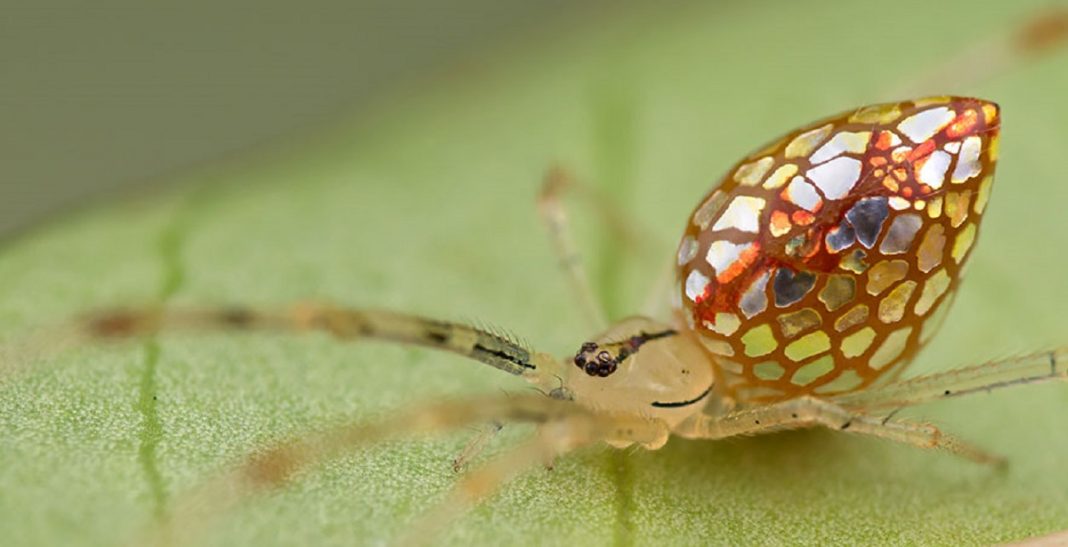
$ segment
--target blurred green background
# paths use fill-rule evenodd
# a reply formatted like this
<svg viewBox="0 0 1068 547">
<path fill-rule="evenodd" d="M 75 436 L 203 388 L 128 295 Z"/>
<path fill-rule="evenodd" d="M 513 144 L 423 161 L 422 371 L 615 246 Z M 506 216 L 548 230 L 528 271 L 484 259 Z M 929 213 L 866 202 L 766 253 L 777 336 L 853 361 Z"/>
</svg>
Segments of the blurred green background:
<svg viewBox="0 0 1068 547">
<path fill-rule="evenodd" d="M 973 83 L 960 52 L 995 43 L 1048 2 L 736 2 L 653 5 L 492 3 L 449 4 L 277 8 L 204 6 L 177 13 L 140 8 L 31 7 L 5 18 L 5 75 L 5 119 L 40 120 L 42 131 L 22 122 L 5 126 L 4 204 L 8 226 L 26 225 L 22 202 L 55 212 L 99 195 L 96 206 L 60 214 L 6 241 L 0 253 L 0 329 L 7 349 L 34 326 L 53 324 L 82 309 L 119 304 L 285 304 L 308 297 L 503 325 L 542 349 L 565 355 L 587 337 L 532 205 L 545 167 L 559 161 L 610 194 L 666 263 L 693 204 L 736 159 L 792 127 L 861 104 L 878 101 L 934 69 L 946 79 L 933 93 L 973 94 L 999 101 L 1005 114 L 999 176 L 969 273 L 945 328 L 910 370 L 923 373 L 1064 342 L 1068 328 L 1062 156 L 1068 141 L 1068 54 L 1064 48 Z M 656 453 L 591 450 L 561 461 L 551 473 L 535 470 L 447 529 L 443 544 L 990 544 L 1068 529 L 1068 387 L 1059 383 L 938 404 L 911 412 L 1011 458 L 1011 469 L 1001 474 L 943 455 L 818 430 L 714 443 L 673 441 Z M 516 381 L 451 356 L 378 344 L 338 344 L 324 338 L 220 335 L 169 337 L 126 346 L 76 349 L 45 359 L 2 353 L 19 371 L 0 379 L 0 526 L 6 545 L 122 544 L 171 510 L 178 496 L 253 448 L 340 417 L 364 418 L 438 397 L 523 389 Z M 220 518 L 202 537 L 209 544 L 380 544 L 396 536 L 456 481 L 449 463 L 469 437 L 462 432 L 433 442 L 393 443 L 328 463 L 283 490 L 251 500 Z M 588 211 L 575 204 L 577 228 L 597 286 L 616 316 L 636 310 L 664 263 L 642 258 L 598 230 Z M 492 456 L 530 430 L 514 426 L 488 452 Z M 375 9 L 394 18 L 378 26 L 359 14 Z M 124 115 L 122 125 L 108 126 L 107 104 Z"/>
<path fill-rule="evenodd" d="M 568 26 L 603 10 L 622 10 L 625 3 L 503 0 L 454 0 L 446 3 L 421 0 L 351 2 L 326 0 L 299 3 L 274 1 L 188 2 L 152 5 L 126 0 L 87 2 L 63 0 L 52 2 L 7 2 L 0 23 L 0 74 L 4 83 L 0 96 L 0 161 L 4 165 L 0 209 L 0 235 L 25 226 L 37 218 L 94 200 L 100 202 L 174 181 L 187 166 L 226 159 L 266 143 L 281 146 L 335 124 L 340 113 L 354 115 L 387 95 L 417 89 L 442 76 L 478 66 L 486 51 L 547 26 Z"/>
</svg>

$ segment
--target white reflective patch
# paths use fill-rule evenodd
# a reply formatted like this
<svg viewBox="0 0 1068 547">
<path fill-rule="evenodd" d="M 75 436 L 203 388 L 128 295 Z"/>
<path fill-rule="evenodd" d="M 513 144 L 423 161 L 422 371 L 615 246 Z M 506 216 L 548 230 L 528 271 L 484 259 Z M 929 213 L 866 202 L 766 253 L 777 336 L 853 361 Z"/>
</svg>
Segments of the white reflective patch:
<svg viewBox="0 0 1068 547">
<path fill-rule="evenodd" d="M 898 126 L 898 130 L 915 143 L 921 143 L 931 138 L 956 117 L 956 113 L 946 107 L 939 107 L 920 112 L 903 120 Z"/>
<path fill-rule="evenodd" d="M 917 175 L 918 180 L 923 183 L 928 185 L 933 189 L 937 189 L 941 188 L 944 182 L 946 173 L 952 158 L 948 153 L 936 150 L 924 160 L 924 163 Z"/>
<path fill-rule="evenodd" d="M 766 289 L 770 276 L 769 272 L 765 271 L 747 288 L 740 301 L 739 305 L 746 318 L 750 318 L 762 312 L 767 308 L 768 302 Z"/>
<path fill-rule="evenodd" d="M 693 270 L 688 276 L 685 283 L 685 288 L 686 296 L 692 301 L 696 302 L 697 298 L 703 295 L 705 290 L 709 283 L 710 279 L 699 271 Z"/>
<path fill-rule="evenodd" d="M 791 182 L 785 191 L 786 196 L 789 201 L 802 208 L 810 212 L 815 212 L 820 204 L 821 199 L 815 188 L 802 177 L 798 176 L 793 178 Z"/>
<path fill-rule="evenodd" d="M 677 264 L 681 266 L 691 261 L 696 256 L 698 249 L 698 243 L 693 236 L 687 235 L 680 244 L 677 257 Z"/>
<path fill-rule="evenodd" d="M 836 134 L 809 158 L 812 164 L 822 163 L 846 152 L 861 154 L 867 149 L 871 136 L 871 132 L 841 132 Z"/>
<path fill-rule="evenodd" d="M 720 275 L 733 265 L 738 259 L 742 252 L 750 247 L 753 243 L 738 244 L 726 241 L 720 240 L 712 243 L 706 255 L 706 260 L 712 267 L 715 271 L 716 275 Z"/>
<path fill-rule="evenodd" d="M 806 174 L 823 193 L 825 197 L 832 200 L 839 199 L 847 195 L 857 182 L 861 171 L 861 162 L 855 158 L 847 157 L 840 157 L 808 170 Z"/>
<path fill-rule="evenodd" d="M 730 203 L 722 215 L 713 226 L 713 231 L 735 229 L 745 232 L 758 233 L 760 228 L 759 217 L 766 204 L 765 199 L 749 196 L 737 196 Z"/>
<path fill-rule="evenodd" d="M 951 177 L 952 183 L 961 183 L 977 175 L 981 172 L 982 166 L 979 160 L 982 142 L 979 136 L 970 136 L 964 140 L 958 162 Z"/>
<path fill-rule="evenodd" d="M 909 249 L 916 234 L 922 224 L 922 219 L 918 214 L 908 213 L 899 216 L 895 218 L 887 232 L 879 248 L 880 252 L 885 255 L 900 254 L 905 252 Z"/>
</svg>

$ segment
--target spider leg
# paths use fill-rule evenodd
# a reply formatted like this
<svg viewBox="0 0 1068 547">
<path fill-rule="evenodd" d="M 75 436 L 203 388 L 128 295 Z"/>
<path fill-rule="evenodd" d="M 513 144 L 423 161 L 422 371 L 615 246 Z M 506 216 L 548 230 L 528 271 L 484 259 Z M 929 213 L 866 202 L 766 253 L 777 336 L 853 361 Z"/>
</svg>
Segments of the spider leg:
<svg viewBox="0 0 1068 547">
<path fill-rule="evenodd" d="M 598 441 L 629 442 L 658 447 L 670 434 L 662 422 L 641 417 L 595 413 L 569 401 L 558 401 L 539 395 L 512 395 L 430 404 L 411 410 L 398 412 L 378 421 L 346 424 L 278 442 L 245 458 L 234 467 L 177 499 L 166 521 L 150 531 L 149 537 L 138 543 L 192 543 L 213 519 L 252 496 L 282 488 L 306 469 L 354 450 L 393 439 L 446 432 L 476 423 L 534 423 L 540 427 L 535 439 L 514 450 L 509 457 L 496 459 L 486 466 L 462 477 L 447 501 L 428 518 L 419 530 L 429 530 L 447 523 L 449 516 L 459 513 L 492 493 L 499 485 L 532 465 Z"/>
<path fill-rule="evenodd" d="M 832 430 L 877 437 L 922 448 L 943 450 L 978 463 L 999 465 L 1004 464 L 1004 459 L 943 433 L 939 428 L 930 424 L 909 422 L 888 417 L 882 418 L 868 416 L 842 407 L 830 401 L 806 396 L 778 403 L 736 411 L 721 415 L 701 415 L 681 427 L 677 435 L 690 438 L 717 439 L 745 435 L 753 435 L 814 426 L 821 426 Z"/>
<path fill-rule="evenodd" d="M 596 330 L 601 330 L 606 326 L 604 307 L 592 289 L 587 272 L 573 239 L 570 221 L 562 199 L 569 193 L 581 198 L 604 226 L 629 249 L 638 251 L 644 261 L 655 259 L 653 252 L 656 247 L 646 231 L 636 227 L 634 220 L 617 206 L 611 198 L 590 185 L 584 184 L 562 167 L 554 166 L 546 173 L 538 199 L 538 208 L 561 266 L 583 311 L 590 326 Z"/>
<path fill-rule="evenodd" d="M 991 78 L 1049 53 L 1068 41 L 1068 9 L 1052 6 L 1038 12 L 1028 19 L 1017 25 L 1009 32 L 987 36 L 931 69 L 911 82 L 897 88 L 888 99 L 897 100 L 903 97 L 917 97 L 954 90 L 969 89 Z"/>
<path fill-rule="evenodd" d="M 491 423 L 480 426 L 476 433 L 465 446 L 459 455 L 453 460 L 452 465 L 454 472 L 458 473 L 464 470 L 472 460 L 478 456 L 485 448 L 488 443 L 500 432 L 503 427 L 503 423 L 495 421 Z"/>
<path fill-rule="evenodd" d="M 549 236 L 560 265 L 568 281 L 589 326 L 597 330 L 603 329 L 606 325 L 604 308 L 591 287 L 589 277 L 573 238 L 570 222 L 562 200 L 564 192 L 581 188 L 575 178 L 562 168 L 553 166 L 545 175 L 538 198 L 538 209 L 542 219 L 547 228 Z"/>
<path fill-rule="evenodd" d="M 654 262 L 660 259 L 655 252 L 657 246 L 648 236 L 648 231 L 635 227 L 635 222 L 616 206 L 614 202 L 589 185 L 583 184 L 564 168 L 555 165 L 546 174 L 538 200 L 539 210 L 546 225 L 556 253 L 575 294 L 579 299 L 591 326 L 599 330 L 605 327 L 604 307 L 598 300 L 590 285 L 587 273 L 571 236 L 571 230 L 567 214 L 562 202 L 564 193 L 570 191 L 582 198 L 594 209 L 603 224 L 630 249 L 637 249 L 643 261 Z M 656 278 L 642 306 L 644 316 L 664 317 L 674 277 L 674 263 L 666 262 Z"/>
<path fill-rule="evenodd" d="M 535 436 L 495 459 L 463 476 L 440 503 L 417 520 L 397 543 L 401 545 L 420 545 L 430 543 L 452 521 L 490 497 L 502 486 L 530 468 L 549 465 L 557 458 L 600 441 L 609 440 L 658 444 L 667 436 L 667 430 L 663 425 L 638 417 L 603 415 L 576 415 L 540 425 Z"/>
<path fill-rule="evenodd" d="M 409 345 L 418 345 L 456 353 L 524 378 L 557 398 L 567 398 L 559 388 L 559 368 L 557 360 L 551 356 L 526 349 L 513 339 L 495 332 L 467 325 L 434 320 L 390 311 L 349 309 L 320 304 L 302 304 L 283 311 L 259 310 L 246 308 L 170 309 L 147 308 L 138 310 L 113 310 L 91 313 L 65 328 L 83 342 L 121 339 L 169 330 L 235 330 L 289 332 L 324 331 L 339 339 L 374 339 Z M 482 449 L 486 442 L 500 429 L 499 424 L 495 429 L 478 434 L 453 462 L 454 469 L 459 470 Z M 5 359 L 1 363 L 20 363 L 22 359 Z M 49 347 L 39 340 L 35 345 Z M 57 338 L 58 329 L 51 336 Z"/>
<path fill-rule="evenodd" d="M 70 330 L 76 330 L 84 341 L 97 342 L 123 339 L 166 331 L 190 331 L 225 330 L 294 333 L 313 331 L 325 332 L 340 340 L 369 339 L 408 345 L 415 345 L 455 353 L 525 379 L 548 392 L 557 389 L 560 363 L 553 356 L 528 349 L 512 338 L 492 331 L 464 324 L 436 320 L 392 311 L 346 308 L 322 304 L 299 304 L 289 309 L 277 310 L 259 310 L 248 308 L 161 309 L 156 308 L 108 310 L 91 313 L 77 321 Z"/>
<path fill-rule="evenodd" d="M 1068 347 L 1056 350 L 1040 352 L 993 361 L 986 363 L 913 378 L 870 389 L 830 398 L 835 403 L 848 408 L 862 409 L 866 411 L 885 409 L 900 409 L 942 399 L 989 392 L 998 389 L 1020 385 L 1059 380 L 1068 380 Z"/>
</svg>

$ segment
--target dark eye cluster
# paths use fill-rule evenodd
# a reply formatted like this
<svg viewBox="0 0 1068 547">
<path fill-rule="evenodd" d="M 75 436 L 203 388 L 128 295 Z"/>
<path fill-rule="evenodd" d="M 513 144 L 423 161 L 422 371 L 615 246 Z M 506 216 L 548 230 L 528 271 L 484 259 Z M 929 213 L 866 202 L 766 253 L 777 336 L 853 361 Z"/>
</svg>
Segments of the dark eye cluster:
<svg viewBox="0 0 1068 547">
<path fill-rule="evenodd" d="M 647 342 L 677 334 L 674 330 L 667 330 L 662 332 L 648 333 L 643 332 L 622 341 L 608 344 L 603 348 L 594 342 L 584 342 L 573 359 L 574 364 L 590 376 L 607 377 L 616 371 L 620 363 L 630 356 L 637 352 L 640 347 Z"/>
<path fill-rule="evenodd" d="M 590 376 L 607 377 L 616 371 L 619 363 L 622 359 L 615 356 L 606 349 L 601 349 L 595 342 L 585 342 L 576 354 L 574 358 L 574 364 Z"/>
<path fill-rule="evenodd" d="M 622 342 L 610 344 L 614 349 L 602 348 L 594 342 L 587 342 L 583 344 L 574 359 L 575 365 L 584 370 L 588 375 L 593 376 L 607 377 L 616 371 L 620 363 L 637 351 L 642 344 L 648 340 L 644 335 L 639 335 Z"/>
</svg>

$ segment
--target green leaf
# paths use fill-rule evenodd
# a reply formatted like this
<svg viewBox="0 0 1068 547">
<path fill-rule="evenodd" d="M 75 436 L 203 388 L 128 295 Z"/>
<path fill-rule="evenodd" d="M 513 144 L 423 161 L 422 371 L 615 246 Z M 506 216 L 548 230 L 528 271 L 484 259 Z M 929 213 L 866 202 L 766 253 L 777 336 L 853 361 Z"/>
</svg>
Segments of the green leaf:
<svg viewBox="0 0 1068 547">
<path fill-rule="evenodd" d="M 264 155 L 190 176 L 189 191 L 73 216 L 9 243 L 0 255 L 0 326 L 8 339 L 86 308 L 130 303 L 278 305 L 308 298 L 404 310 L 447 318 L 475 318 L 516 331 L 540 348 L 566 355 L 588 336 L 538 223 L 533 201 L 544 168 L 556 160 L 601 184 L 648 234 L 666 260 L 694 203 L 736 158 L 784 131 L 825 114 L 884 98 L 885 92 L 1033 13 L 1025 2 L 977 8 L 971 3 L 906 1 L 894 3 L 785 2 L 694 6 L 670 12 L 634 11 L 582 23 L 448 76 L 373 115 L 355 117 L 295 154 Z M 914 413 L 1010 458 L 1010 471 L 1001 474 L 948 456 L 830 432 L 809 431 L 714 443 L 675 440 L 658 452 L 591 450 L 563 459 L 552 472 L 535 469 L 447 529 L 447 544 L 994 543 L 1068 528 L 1068 387 L 1057 383 L 932 405 Z M 378 344 L 348 345 L 317 337 L 211 335 L 166 337 L 146 344 L 69 350 L 0 383 L 0 527 L 8 544 L 111 544 L 126 541 L 172 508 L 175 497 L 260 445 L 343 416 L 366 418 L 438 398 L 526 386 L 452 356 Z M 1061 52 L 1003 73 L 978 86 L 950 81 L 947 91 L 979 95 L 1001 102 L 1005 119 L 998 182 L 971 270 L 946 327 L 911 370 L 930 371 L 1064 342 L 1068 334 L 1063 165 L 1068 123 L 1068 56 Z M 252 499 L 219 520 L 203 538 L 219 544 L 368 543 L 389 540 L 440 499 L 456 478 L 449 465 L 469 435 L 463 432 L 436 441 L 397 442 L 327 463 L 283 490 Z M 598 285 L 616 314 L 636 310 L 659 269 L 580 222 Z M 510 426 L 491 452 L 513 443 L 530 429 Z"/>
</svg>

